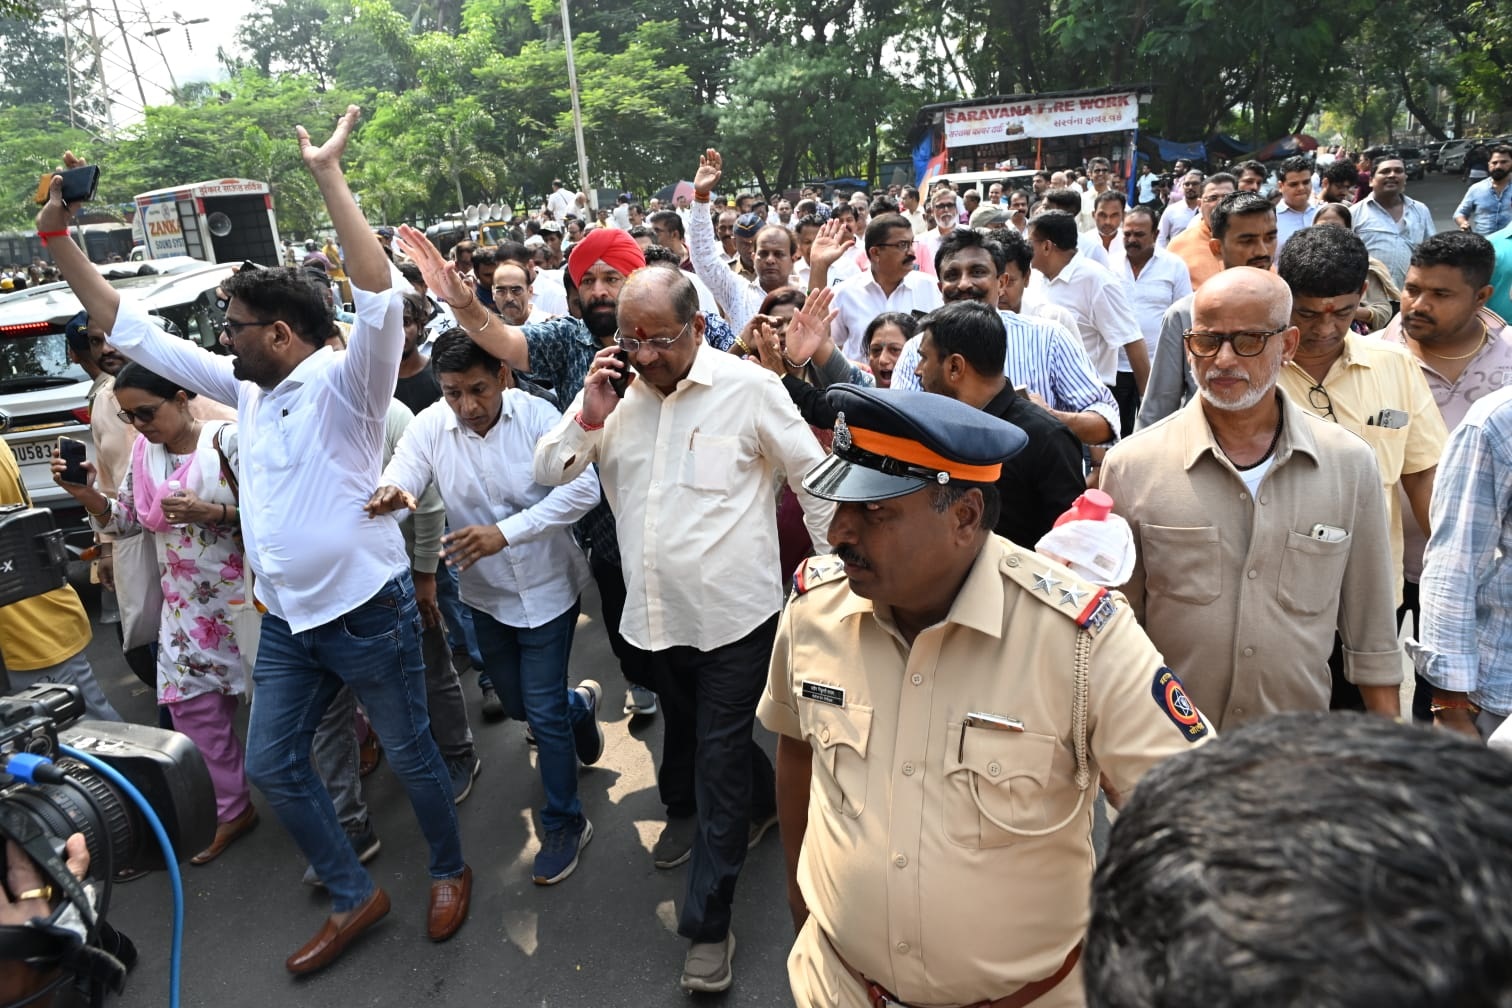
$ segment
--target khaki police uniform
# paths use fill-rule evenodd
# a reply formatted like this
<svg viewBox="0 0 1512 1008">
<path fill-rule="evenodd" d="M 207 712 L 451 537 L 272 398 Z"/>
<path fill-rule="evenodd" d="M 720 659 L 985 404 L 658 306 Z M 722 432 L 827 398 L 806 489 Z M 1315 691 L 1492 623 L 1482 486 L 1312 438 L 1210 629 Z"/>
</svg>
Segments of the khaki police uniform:
<svg viewBox="0 0 1512 1008">
<path fill-rule="evenodd" d="M 789 958 L 790 983 L 799 1007 L 860 1008 L 874 1004 L 856 973 L 917 1008 L 988 1003 L 1059 973 L 1078 948 L 1086 925 L 1094 859 L 1091 829 L 1099 773 L 1126 794 L 1152 764 L 1209 736 L 1209 730 L 1119 596 L 1080 579 L 1063 567 L 994 535 L 986 541 L 945 620 L 906 643 L 883 606 L 853 594 L 837 557 L 806 560 L 781 620 L 767 686 L 757 714 L 768 728 L 807 743 L 813 750 L 808 823 L 798 869 L 798 882 L 811 915 Z M 1083 1005 L 1078 969 L 1032 1001 L 1037 1008 Z M 1082 713 L 1078 711 L 1078 669 L 1085 670 Z"/>
</svg>

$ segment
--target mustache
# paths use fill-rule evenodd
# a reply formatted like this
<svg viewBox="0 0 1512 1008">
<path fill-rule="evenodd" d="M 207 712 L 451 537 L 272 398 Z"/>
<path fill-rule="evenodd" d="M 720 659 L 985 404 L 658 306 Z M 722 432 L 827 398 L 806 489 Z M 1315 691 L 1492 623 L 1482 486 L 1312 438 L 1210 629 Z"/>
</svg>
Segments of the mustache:
<svg viewBox="0 0 1512 1008">
<path fill-rule="evenodd" d="M 1403 323 L 1419 322 L 1431 325 L 1436 325 L 1436 320 L 1429 314 L 1418 311 L 1412 311 L 1403 314 Z"/>
<path fill-rule="evenodd" d="M 1226 369 L 1213 367 L 1207 370 L 1205 374 L 1205 379 L 1210 382 L 1217 379 L 1231 379 L 1249 381 L 1249 376 L 1245 371 L 1238 369 Z"/>
<path fill-rule="evenodd" d="M 869 564 L 865 559 L 853 546 L 843 545 L 836 549 L 836 555 L 847 564 L 869 570 Z"/>
</svg>

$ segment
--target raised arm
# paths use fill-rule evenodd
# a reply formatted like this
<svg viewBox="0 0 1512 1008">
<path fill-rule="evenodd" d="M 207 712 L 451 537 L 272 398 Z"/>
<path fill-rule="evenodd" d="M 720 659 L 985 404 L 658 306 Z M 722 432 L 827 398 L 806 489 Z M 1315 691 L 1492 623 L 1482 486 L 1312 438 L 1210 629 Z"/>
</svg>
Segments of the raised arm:
<svg viewBox="0 0 1512 1008">
<path fill-rule="evenodd" d="M 36 215 L 36 229 L 46 245 L 55 265 L 89 315 L 91 321 L 108 333 L 112 331 L 120 302 L 120 295 L 93 266 L 67 231 L 80 204 L 65 205 L 62 196 L 62 176 L 53 175 L 48 201 Z M 69 151 L 64 154 L 64 168 L 71 169 L 84 166 L 85 162 Z"/>
<path fill-rule="evenodd" d="M 341 167 L 340 159 L 360 115 L 359 107 L 350 104 L 326 142 L 316 147 L 304 126 L 295 126 L 303 162 L 317 184 L 343 250 L 345 272 L 355 287 L 372 292 L 386 291 L 391 285 L 391 264 L 351 192 Z"/>
<path fill-rule="evenodd" d="M 727 312 L 732 328 L 740 331 L 749 315 L 745 307 L 745 292 L 738 276 L 726 265 L 717 252 L 713 223 L 709 215 L 711 193 L 722 177 L 722 159 L 716 149 L 709 148 L 702 157 L 693 182 L 695 195 L 688 222 L 688 241 L 689 253 L 695 272 Z"/>
<path fill-rule="evenodd" d="M 399 249 L 419 267 L 429 289 L 450 307 L 458 325 L 479 345 L 517 370 L 529 372 L 529 353 L 527 341 L 522 329 L 505 323 L 479 302 L 468 281 L 462 278 L 421 231 L 403 224 L 397 231 Z"/>
</svg>

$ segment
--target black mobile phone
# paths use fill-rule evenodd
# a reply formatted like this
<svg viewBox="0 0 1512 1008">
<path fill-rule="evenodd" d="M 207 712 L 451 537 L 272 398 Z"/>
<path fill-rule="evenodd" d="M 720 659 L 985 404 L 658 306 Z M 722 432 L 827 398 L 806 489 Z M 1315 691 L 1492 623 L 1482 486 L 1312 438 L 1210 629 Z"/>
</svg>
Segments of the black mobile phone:
<svg viewBox="0 0 1512 1008">
<path fill-rule="evenodd" d="M 65 482 L 78 485 L 87 485 L 88 478 L 84 466 L 88 447 L 82 442 L 71 438 L 59 436 L 58 441 L 58 450 L 67 465 L 59 478 Z"/>
<path fill-rule="evenodd" d="M 66 204 L 92 200 L 95 196 L 101 169 L 95 165 L 86 165 L 81 167 L 42 175 L 34 199 L 37 205 L 41 205 L 47 203 L 53 174 L 62 175 L 62 198 Z"/>
<path fill-rule="evenodd" d="M 614 356 L 620 363 L 623 369 L 619 376 L 610 378 L 609 383 L 616 395 L 622 399 L 624 396 L 630 380 L 629 367 L 629 356 L 627 351 L 622 349 L 617 351 Z"/>
</svg>

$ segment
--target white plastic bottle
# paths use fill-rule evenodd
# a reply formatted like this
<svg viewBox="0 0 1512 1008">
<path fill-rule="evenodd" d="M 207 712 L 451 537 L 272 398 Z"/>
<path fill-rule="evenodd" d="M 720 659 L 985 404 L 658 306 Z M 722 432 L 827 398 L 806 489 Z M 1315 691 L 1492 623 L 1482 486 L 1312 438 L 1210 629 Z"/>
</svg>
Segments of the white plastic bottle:
<svg viewBox="0 0 1512 1008">
<path fill-rule="evenodd" d="M 181 481 L 176 480 L 169 480 L 166 484 L 167 492 L 165 497 L 175 497 L 180 495 L 183 489 Z M 186 523 L 173 523 L 173 527 L 178 528 L 184 528 Z"/>
</svg>

